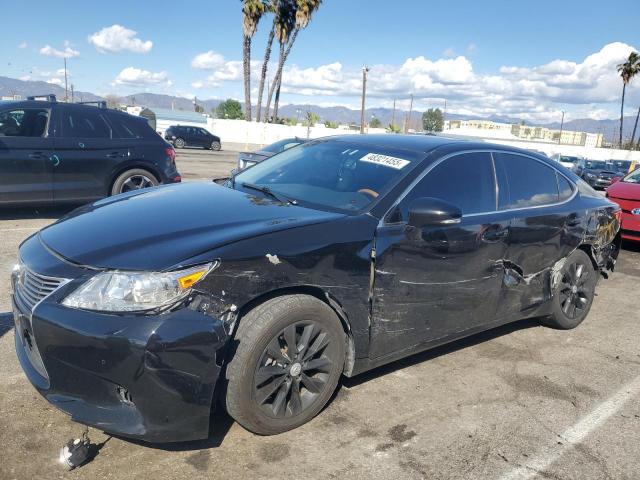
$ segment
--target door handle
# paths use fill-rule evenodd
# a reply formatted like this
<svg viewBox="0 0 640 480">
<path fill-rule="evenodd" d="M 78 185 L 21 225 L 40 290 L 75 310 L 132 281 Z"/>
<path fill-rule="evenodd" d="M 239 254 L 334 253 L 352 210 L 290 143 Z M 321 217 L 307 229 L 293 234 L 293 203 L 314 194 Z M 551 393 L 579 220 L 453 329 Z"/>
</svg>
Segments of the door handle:
<svg viewBox="0 0 640 480">
<path fill-rule="evenodd" d="M 29 153 L 28 158 L 33 159 L 39 159 L 43 158 L 43 156 L 42 152 L 34 152 L 30 154 Z"/>
<path fill-rule="evenodd" d="M 105 155 L 107 156 L 105 157 L 110 158 L 117 158 L 121 156 L 118 152 L 112 152 Z"/>
<path fill-rule="evenodd" d="M 482 238 L 484 242 L 493 243 L 498 242 L 507 238 L 509 232 L 508 228 L 497 227 L 499 228 L 495 228 L 489 229 L 482 234 Z"/>
</svg>

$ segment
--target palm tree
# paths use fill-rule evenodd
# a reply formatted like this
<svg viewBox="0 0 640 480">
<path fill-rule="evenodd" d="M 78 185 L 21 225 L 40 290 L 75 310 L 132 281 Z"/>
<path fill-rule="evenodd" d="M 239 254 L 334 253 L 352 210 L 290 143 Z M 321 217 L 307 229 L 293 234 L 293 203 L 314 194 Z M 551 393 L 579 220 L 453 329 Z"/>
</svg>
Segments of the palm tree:
<svg viewBox="0 0 640 480">
<path fill-rule="evenodd" d="M 241 0 L 243 4 L 242 12 L 243 14 L 243 69 L 244 79 L 245 101 L 245 120 L 251 121 L 252 117 L 251 112 L 250 79 L 251 73 L 251 42 L 252 38 L 256 32 L 259 21 L 267 9 L 267 5 L 264 0 Z"/>
<path fill-rule="evenodd" d="M 619 146 L 622 147 L 623 127 L 624 104 L 626 88 L 636 74 L 640 73 L 640 55 L 636 52 L 631 52 L 626 62 L 617 65 L 617 70 L 623 81 L 623 86 L 621 104 L 620 126 L 619 135 Z"/>
<path fill-rule="evenodd" d="M 292 0 L 294 17 L 293 21 L 293 25 L 287 25 L 294 30 L 289 31 L 286 40 L 286 51 L 283 42 L 280 42 L 280 57 L 277 71 L 269 93 L 268 105 L 270 105 L 271 99 L 275 90 L 277 92 L 274 107 L 274 119 L 277 118 L 279 95 L 282 77 L 283 66 L 287 59 L 301 29 L 306 28 L 310 22 L 313 14 L 320 6 L 323 0 Z"/>
<path fill-rule="evenodd" d="M 279 0 L 271 0 L 268 11 L 275 14 L 270 32 L 267 40 L 261 73 L 261 75 L 258 92 L 258 99 L 256 109 L 256 117 L 257 121 L 260 121 L 263 96 L 269 61 L 271 55 L 272 47 L 275 36 L 275 32 L 278 21 L 277 17 Z"/>
<path fill-rule="evenodd" d="M 640 115 L 640 108 L 639 106 L 637 113 L 631 138 L 630 144 L 630 148 L 633 149 L 638 149 L 634 145 L 635 141 L 635 137 L 639 119 Z"/>
</svg>

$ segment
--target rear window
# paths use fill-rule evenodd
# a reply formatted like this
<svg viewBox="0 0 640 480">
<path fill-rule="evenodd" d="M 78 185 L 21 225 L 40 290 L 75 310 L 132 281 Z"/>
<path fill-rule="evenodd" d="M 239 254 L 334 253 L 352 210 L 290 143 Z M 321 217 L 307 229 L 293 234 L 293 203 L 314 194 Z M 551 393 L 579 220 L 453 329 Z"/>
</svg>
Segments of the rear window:
<svg viewBox="0 0 640 480">
<path fill-rule="evenodd" d="M 285 139 L 276 142 L 265 147 L 260 150 L 273 153 L 279 153 L 287 149 L 302 143 L 301 141 L 294 139 Z"/>
</svg>

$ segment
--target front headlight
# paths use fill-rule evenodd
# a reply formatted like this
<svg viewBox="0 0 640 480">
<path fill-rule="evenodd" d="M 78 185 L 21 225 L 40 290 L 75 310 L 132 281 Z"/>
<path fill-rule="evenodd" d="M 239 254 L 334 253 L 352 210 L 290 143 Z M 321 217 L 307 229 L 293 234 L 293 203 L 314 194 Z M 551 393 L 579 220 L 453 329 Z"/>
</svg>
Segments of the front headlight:
<svg viewBox="0 0 640 480">
<path fill-rule="evenodd" d="M 595 174 L 590 173 L 586 173 L 587 178 L 589 178 L 593 179 L 597 177 Z"/>
<path fill-rule="evenodd" d="M 109 271 L 100 273 L 93 277 L 69 295 L 62 301 L 63 305 L 74 308 L 98 311 L 113 312 L 131 312 L 151 310 L 171 305 L 188 295 L 193 286 L 219 265 L 219 261 L 173 272 L 133 272 Z"/>
</svg>

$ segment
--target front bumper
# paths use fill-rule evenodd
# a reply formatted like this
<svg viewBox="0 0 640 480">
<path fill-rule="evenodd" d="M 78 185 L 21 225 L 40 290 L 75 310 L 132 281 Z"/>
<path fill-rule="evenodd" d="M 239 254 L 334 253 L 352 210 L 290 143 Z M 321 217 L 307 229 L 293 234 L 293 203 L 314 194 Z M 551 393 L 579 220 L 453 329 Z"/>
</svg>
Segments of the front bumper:
<svg viewBox="0 0 640 480">
<path fill-rule="evenodd" d="M 227 337 L 223 322 L 188 305 L 174 311 L 154 316 L 129 314 L 115 315 L 90 312 L 64 307 L 59 302 L 78 282 L 72 281 L 50 295 L 29 312 L 18 295 L 12 294 L 14 315 L 16 352 L 25 373 L 37 390 L 52 404 L 71 416 L 74 420 L 110 433 L 152 442 L 168 442 L 201 439 L 209 436 L 209 423 L 216 383 L 222 367 Z M 23 256 L 24 263 L 34 271 L 38 267 Z"/>
<path fill-rule="evenodd" d="M 586 177 L 586 179 L 590 186 L 597 189 L 604 189 L 611 185 L 611 179 L 597 178 L 592 178 Z"/>
</svg>

